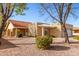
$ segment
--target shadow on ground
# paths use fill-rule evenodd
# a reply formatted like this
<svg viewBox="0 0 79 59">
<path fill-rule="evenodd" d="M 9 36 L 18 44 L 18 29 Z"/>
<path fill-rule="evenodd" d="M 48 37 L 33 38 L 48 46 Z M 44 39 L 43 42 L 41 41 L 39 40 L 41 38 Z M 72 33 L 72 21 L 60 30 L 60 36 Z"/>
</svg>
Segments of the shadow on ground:
<svg viewBox="0 0 79 59">
<path fill-rule="evenodd" d="M 71 48 L 69 47 L 56 45 L 53 46 L 51 46 L 49 50 L 54 50 L 58 51 L 65 50 L 69 50 Z"/>
<path fill-rule="evenodd" d="M 64 44 L 66 42 L 53 42 L 53 44 Z M 79 44 L 79 41 L 73 42 L 75 41 L 68 43 L 70 44 Z"/>
<path fill-rule="evenodd" d="M 17 47 L 16 45 L 10 42 L 6 39 L 1 39 L 2 43 L 0 47 L 0 51 L 1 49 L 5 49 Z"/>
<path fill-rule="evenodd" d="M 75 42 L 70 42 L 70 44 L 79 44 L 79 41 Z"/>
<path fill-rule="evenodd" d="M 36 43 L 18 43 L 20 44 L 15 44 L 18 45 L 34 45 Z"/>
</svg>

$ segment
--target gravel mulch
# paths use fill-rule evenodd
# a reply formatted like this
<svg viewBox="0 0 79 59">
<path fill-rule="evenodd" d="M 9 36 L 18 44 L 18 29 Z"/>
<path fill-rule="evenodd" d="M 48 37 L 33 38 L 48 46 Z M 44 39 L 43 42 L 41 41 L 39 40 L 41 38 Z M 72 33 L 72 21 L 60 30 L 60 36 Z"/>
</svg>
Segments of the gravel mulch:
<svg viewBox="0 0 79 59">
<path fill-rule="evenodd" d="M 54 40 L 54 44 L 51 44 L 51 48 L 47 50 L 39 50 L 37 47 L 36 49 L 35 40 L 34 38 L 22 38 L 18 39 L 14 38 L 15 39 L 10 40 L 6 38 L 7 39 L 3 39 L 2 42 L 3 42 L 1 46 L 0 47 L 0 55 L 3 56 L 75 56 L 79 55 L 79 41 L 73 41 L 71 37 L 70 40 L 74 43 L 69 44 L 71 45 L 63 44 L 63 42 L 65 40 L 63 38 L 59 39 Z M 60 44 L 59 40 L 60 41 L 62 42 Z M 62 39 L 63 39 L 62 41 L 61 39 Z"/>
</svg>

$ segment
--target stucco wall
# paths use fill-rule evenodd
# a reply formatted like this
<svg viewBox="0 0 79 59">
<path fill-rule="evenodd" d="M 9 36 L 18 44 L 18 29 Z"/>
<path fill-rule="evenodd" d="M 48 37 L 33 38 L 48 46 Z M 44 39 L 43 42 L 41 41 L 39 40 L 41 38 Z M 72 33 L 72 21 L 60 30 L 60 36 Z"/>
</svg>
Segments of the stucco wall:
<svg viewBox="0 0 79 59">
<path fill-rule="evenodd" d="M 57 37 L 58 37 L 62 36 L 59 34 L 61 34 L 58 28 L 57 27 L 55 28 L 50 29 L 50 35 Z"/>
<path fill-rule="evenodd" d="M 12 31 L 14 27 L 12 23 L 10 21 L 9 27 L 8 25 L 8 29 L 10 29 Z"/>
<path fill-rule="evenodd" d="M 52 25 L 54 26 L 52 27 L 57 27 L 57 29 L 59 30 L 53 29 L 57 31 L 57 33 L 55 32 L 58 37 L 64 37 L 64 34 L 61 27 L 60 23 L 56 23 Z M 68 34 L 72 34 L 71 36 L 73 36 L 73 32 L 72 33 L 73 29 L 73 25 L 66 24 L 66 26 L 67 30 Z M 68 32 L 70 30 L 72 32 Z"/>
<path fill-rule="evenodd" d="M 37 27 L 37 35 L 40 36 L 42 35 L 42 27 Z"/>
<path fill-rule="evenodd" d="M 62 33 L 59 30 L 57 27 L 56 28 L 50 28 L 48 27 L 48 28 L 46 28 L 44 27 L 44 34 L 46 29 L 48 30 L 48 35 L 55 36 L 55 37 L 60 37 L 61 36 L 60 34 Z M 37 28 L 38 30 L 37 30 L 38 36 L 42 36 L 42 27 L 39 27 Z M 45 35 L 45 34 L 44 35 Z"/>
<path fill-rule="evenodd" d="M 11 32 L 13 36 L 14 31 L 13 31 L 14 27 L 13 24 L 10 22 L 7 28 L 6 28 L 6 30 L 5 29 L 4 36 L 11 36 Z M 8 23 L 6 25 L 7 26 Z M 13 32 L 13 33 L 12 33 Z"/>
</svg>

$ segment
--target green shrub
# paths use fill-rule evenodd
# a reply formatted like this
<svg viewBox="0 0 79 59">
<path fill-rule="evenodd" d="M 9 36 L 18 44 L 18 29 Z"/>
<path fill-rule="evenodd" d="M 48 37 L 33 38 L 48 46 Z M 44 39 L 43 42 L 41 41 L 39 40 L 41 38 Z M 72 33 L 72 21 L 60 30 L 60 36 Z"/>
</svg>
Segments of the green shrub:
<svg viewBox="0 0 79 59">
<path fill-rule="evenodd" d="M 36 39 L 36 44 L 39 49 L 48 49 L 49 48 L 51 43 L 52 43 L 52 37 L 48 36 L 42 36 L 44 37 L 40 36 L 37 36 Z"/>
<path fill-rule="evenodd" d="M 74 36 L 73 39 L 79 40 L 79 36 Z"/>
</svg>

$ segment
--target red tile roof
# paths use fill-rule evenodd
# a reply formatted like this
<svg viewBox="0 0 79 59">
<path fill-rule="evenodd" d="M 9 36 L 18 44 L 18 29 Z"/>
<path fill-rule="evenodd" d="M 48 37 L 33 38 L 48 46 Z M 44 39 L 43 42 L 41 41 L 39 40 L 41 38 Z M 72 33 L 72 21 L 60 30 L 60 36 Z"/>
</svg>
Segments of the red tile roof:
<svg viewBox="0 0 79 59">
<path fill-rule="evenodd" d="M 24 28 L 28 27 L 29 24 L 33 24 L 30 22 L 26 22 L 22 21 L 10 20 L 10 21 L 13 25 L 15 27 L 24 27 L 22 28 L 26 27 Z"/>
</svg>

